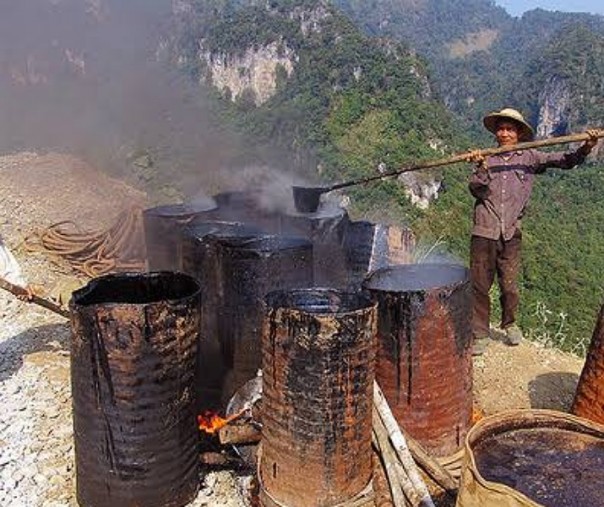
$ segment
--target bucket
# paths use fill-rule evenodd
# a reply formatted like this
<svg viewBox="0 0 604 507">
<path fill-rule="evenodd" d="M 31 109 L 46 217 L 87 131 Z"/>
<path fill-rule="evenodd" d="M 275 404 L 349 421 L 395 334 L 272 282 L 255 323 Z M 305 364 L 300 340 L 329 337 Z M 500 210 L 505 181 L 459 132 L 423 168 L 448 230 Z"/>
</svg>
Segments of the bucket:
<svg viewBox="0 0 604 507">
<path fill-rule="evenodd" d="M 465 459 L 456 507 L 532 507 L 595 506 L 604 504 L 604 426 L 564 413 L 546 410 L 518 410 L 498 414 L 484 419 L 475 425 L 467 435 L 465 446 Z"/>
</svg>

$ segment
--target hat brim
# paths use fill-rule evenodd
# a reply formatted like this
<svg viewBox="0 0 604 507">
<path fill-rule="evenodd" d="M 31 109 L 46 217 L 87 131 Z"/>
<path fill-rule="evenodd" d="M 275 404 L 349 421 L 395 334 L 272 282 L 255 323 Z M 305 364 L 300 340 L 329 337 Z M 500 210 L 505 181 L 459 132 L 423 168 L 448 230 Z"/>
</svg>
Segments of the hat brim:
<svg viewBox="0 0 604 507">
<path fill-rule="evenodd" d="M 510 121 L 517 125 L 519 129 L 519 141 L 524 142 L 533 140 L 535 135 L 532 127 L 525 122 L 514 117 L 508 115 L 497 113 L 493 113 L 486 116 L 483 120 L 484 127 L 492 133 L 496 134 L 498 122 L 502 120 Z"/>
</svg>

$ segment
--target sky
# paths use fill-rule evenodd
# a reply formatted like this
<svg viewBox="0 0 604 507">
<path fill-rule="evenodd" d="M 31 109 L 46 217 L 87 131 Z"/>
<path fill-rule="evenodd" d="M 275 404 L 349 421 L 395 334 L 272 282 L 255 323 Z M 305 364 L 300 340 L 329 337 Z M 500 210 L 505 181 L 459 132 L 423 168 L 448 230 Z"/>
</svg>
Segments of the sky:
<svg viewBox="0 0 604 507">
<path fill-rule="evenodd" d="M 496 0 L 495 3 L 505 8 L 512 16 L 519 16 L 526 11 L 537 8 L 541 8 L 552 11 L 579 12 L 586 12 L 604 15 L 604 0 Z"/>
</svg>

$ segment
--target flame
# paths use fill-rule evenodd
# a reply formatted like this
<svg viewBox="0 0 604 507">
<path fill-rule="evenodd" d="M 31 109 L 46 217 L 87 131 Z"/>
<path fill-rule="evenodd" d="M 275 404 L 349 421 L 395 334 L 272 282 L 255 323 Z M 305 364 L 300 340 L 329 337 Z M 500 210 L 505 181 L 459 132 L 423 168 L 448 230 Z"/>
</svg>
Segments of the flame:
<svg viewBox="0 0 604 507">
<path fill-rule="evenodd" d="M 485 413 L 484 412 L 480 407 L 474 406 L 472 411 L 472 415 L 471 419 L 472 425 L 475 424 L 481 420 L 485 417 Z"/>
<path fill-rule="evenodd" d="M 214 434 L 223 427 L 227 425 L 231 421 L 236 418 L 239 414 L 234 415 L 227 418 L 220 417 L 217 412 L 207 410 L 201 414 L 197 416 L 197 419 L 199 430 L 205 432 L 209 434 Z"/>
</svg>

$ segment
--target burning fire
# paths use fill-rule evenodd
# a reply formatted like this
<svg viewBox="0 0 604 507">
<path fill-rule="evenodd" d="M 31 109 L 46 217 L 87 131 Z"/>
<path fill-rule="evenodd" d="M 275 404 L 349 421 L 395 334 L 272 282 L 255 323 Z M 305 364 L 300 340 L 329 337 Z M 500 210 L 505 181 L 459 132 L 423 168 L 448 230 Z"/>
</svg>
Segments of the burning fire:
<svg viewBox="0 0 604 507">
<path fill-rule="evenodd" d="M 484 411 L 480 408 L 476 406 L 474 406 L 472 412 L 472 416 L 471 421 L 473 426 L 474 425 L 485 417 L 485 415 Z"/>
<path fill-rule="evenodd" d="M 209 434 L 214 434 L 223 427 L 227 425 L 231 421 L 238 417 L 241 414 L 236 414 L 231 416 L 227 418 L 223 418 L 215 412 L 208 410 L 197 416 L 197 419 L 199 430 L 205 432 Z"/>
</svg>

